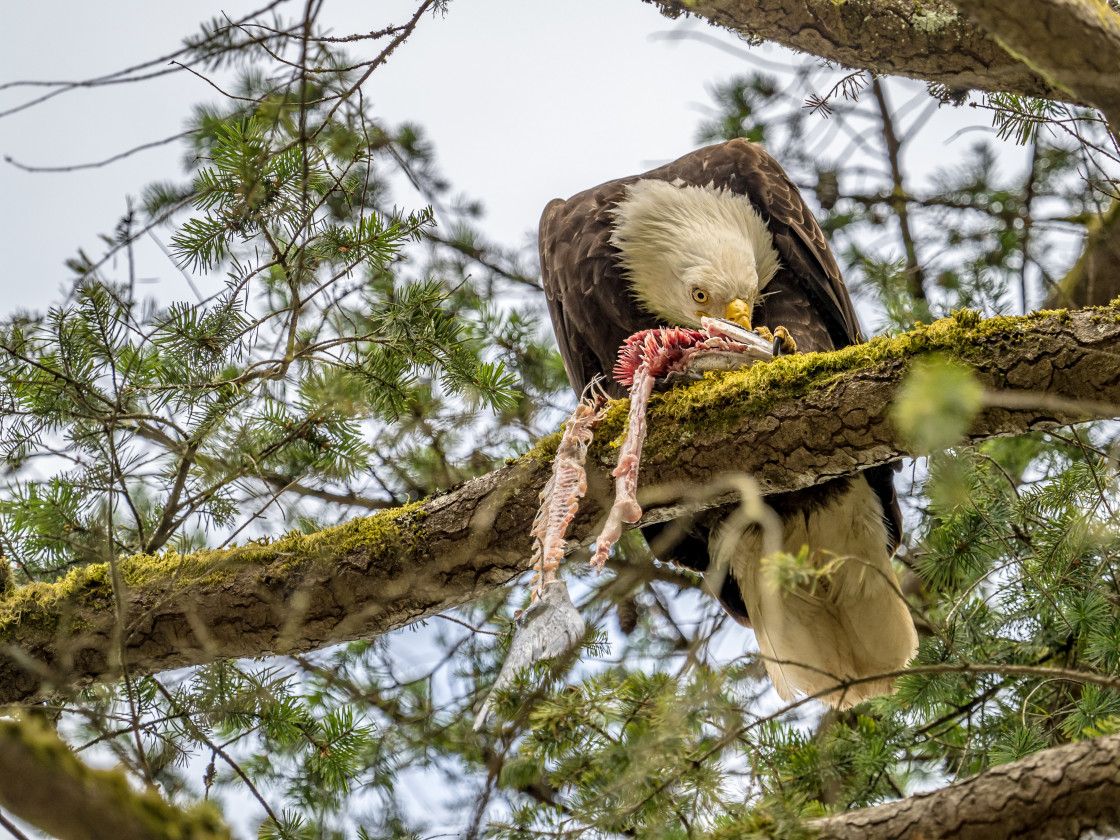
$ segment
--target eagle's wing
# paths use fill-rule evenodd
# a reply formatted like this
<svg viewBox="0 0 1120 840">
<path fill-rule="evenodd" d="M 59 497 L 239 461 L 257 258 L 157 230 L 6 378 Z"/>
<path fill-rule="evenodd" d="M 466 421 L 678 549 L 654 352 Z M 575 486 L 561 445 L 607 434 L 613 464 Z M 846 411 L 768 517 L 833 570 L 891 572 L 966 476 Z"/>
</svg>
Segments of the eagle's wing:
<svg viewBox="0 0 1120 840">
<path fill-rule="evenodd" d="M 625 390 L 610 377 L 620 347 L 629 336 L 641 330 L 658 326 L 655 318 L 641 310 L 633 297 L 617 263 L 618 250 L 610 243 L 613 209 L 623 197 L 626 184 L 636 179 L 629 178 L 610 182 L 580 193 L 566 201 L 558 199 L 551 201 L 542 215 L 539 238 L 542 281 L 559 348 L 572 386 L 579 394 L 595 376 L 605 375 L 609 381 L 604 384 L 613 397 L 625 397 Z"/>
</svg>

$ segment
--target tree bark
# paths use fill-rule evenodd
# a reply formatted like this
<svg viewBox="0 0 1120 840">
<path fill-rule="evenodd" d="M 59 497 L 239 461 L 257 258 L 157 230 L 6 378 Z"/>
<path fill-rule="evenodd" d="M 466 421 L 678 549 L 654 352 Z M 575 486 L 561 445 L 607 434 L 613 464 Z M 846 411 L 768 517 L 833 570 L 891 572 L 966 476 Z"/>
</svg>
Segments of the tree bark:
<svg viewBox="0 0 1120 840">
<path fill-rule="evenodd" d="M 1120 295 L 1120 201 L 1113 201 L 1109 210 L 1100 216 L 1092 218 L 1086 226 L 1087 234 L 1081 255 L 1075 265 L 1063 278 L 1050 296 L 1049 306 L 1078 308 L 1088 306 L 1106 305 Z"/>
<path fill-rule="evenodd" d="M 1112 735 L 1053 748 L 989 770 L 936 791 L 917 794 L 906 799 L 831 817 L 813 823 L 822 840 L 1008 840 L 1075 838 L 1094 832 L 1104 832 L 1120 828 L 1120 736 Z"/>
<path fill-rule="evenodd" d="M 126 775 L 120 770 L 96 770 L 81 762 L 52 730 L 32 717 L 22 721 L 0 720 L 0 806 L 53 836 L 67 840 L 229 840 L 230 835 L 213 804 L 205 803 L 186 812 L 167 803 L 154 788 L 139 792 L 133 789 Z"/>
<path fill-rule="evenodd" d="M 78 569 L 59 583 L 27 585 L 0 598 L 0 703 L 34 701 L 57 689 L 120 676 L 122 658 L 133 676 L 225 658 L 299 652 L 384 633 L 478 598 L 529 569 L 531 527 L 539 493 L 549 475 L 551 451 L 543 445 L 516 462 L 421 503 L 359 519 L 321 532 L 189 555 L 135 556 L 118 560 L 126 628 L 117 631 L 110 569 L 97 565 Z M 795 490 L 915 453 L 889 422 L 890 401 L 912 358 L 934 352 L 948 354 L 972 366 L 992 397 L 973 422 L 970 440 L 1017 434 L 1095 417 L 1120 415 L 1120 341 L 1120 307 L 984 321 L 966 313 L 907 334 L 832 353 L 794 356 L 654 397 L 642 471 L 647 523 L 678 517 L 684 506 L 710 507 L 730 499 L 710 490 L 718 477 L 737 472 L 752 474 L 767 494 Z M 570 547 L 589 542 L 609 502 L 610 476 L 626 405 L 620 402 L 601 425 L 589 455 L 589 493 L 569 531 Z"/>
<path fill-rule="evenodd" d="M 646 0 L 658 6 L 666 15 L 695 14 L 748 37 L 768 40 L 848 66 L 935 82 L 954 88 L 1002 91 L 1084 104 L 1088 102 L 1060 86 L 975 26 L 946 0 L 843 0 L 700 0 Z"/>
<path fill-rule="evenodd" d="M 1034 68 L 1060 93 L 1056 98 L 1089 103 L 1101 111 L 1115 132 L 1120 126 L 1120 13 L 1110 8 L 1104 0 L 952 0 L 961 11 L 976 22 L 1006 50 Z"/>
</svg>

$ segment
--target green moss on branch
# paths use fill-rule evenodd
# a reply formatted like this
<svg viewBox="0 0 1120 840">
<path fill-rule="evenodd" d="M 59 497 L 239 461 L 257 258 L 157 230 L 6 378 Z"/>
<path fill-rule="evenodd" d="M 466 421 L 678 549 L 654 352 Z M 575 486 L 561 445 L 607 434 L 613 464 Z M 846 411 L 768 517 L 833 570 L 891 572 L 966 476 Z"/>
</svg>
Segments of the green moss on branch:
<svg viewBox="0 0 1120 840">
<path fill-rule="evenodd" d="M 959 310 L 949 317 L 893 337 L 884 336 L 833 352 L 795 354 L 737 371 L 708 373 L 701 382 L 654 395 L 650 404 L 650 427 L 673 429 L 666 441 L 656 434 L 651 442 L 660 448 L 681 440 L 690 440 L 695 433 L 734 429 L 744 417 L 763 414 L 777 404 L 795 400 L 815 391 L 826 391 L 841 377 L 889 363 L 907 363 L 913 359 L 936 352 L 969 364 L 982 356 L 985 347 L 995 341 L 1016 341 L 1069 321 L 1067 310 L 1045 310 L 1025 316 L 982 319 L 977 311 Z M 615 401 L 597 430 L 591 456 L 609 461 L 609 448 L 616 445 L 625 427 L 628 400 Z M 1112 305 L 1095 310 L 1096 317 L 1120 319 L 1120 306 Z"/>
<path fill-rule="evenodd" d="M 329 575 L 338 558 L 357 551 L 376 557 L 408 558 L 423 538 L 421 501 L 308 534 L 292 533 L 275 540 L 263 539 L 227 549 L 198 551 L 183 555 L 171 550 L 154 555 L 140 554 L 119 558 L 121 578 L 132 592 L 156 587 L 165 599 L 190 587 L 208 588 L 231 582 L 251 566 L 263 575 L 288 577 L 294 582 L 317 571 Z M 109 564 L 94 564 L 74 569 L 56 582 L 35 582 L 8 591 L 0 600 L 0 640 L 13 641 L 17 630 L 54 630 L 62 618 L 69 617 L 71 631 L 83 628 L 85 613 L 113 612 L 113 599 Z"/>
<path fill-rule="evenodd" d="M 12 720 L 0 721 L 0 777 L 5 781 L 0 787 L 0 804 L 23 819 L 62 839 L 99 837 L 123 840 L 228 840 L 230 835 L 213 804 L 204 803 L 185 811 L 166 803 L 154 788 L 143 791 L 134 790 L 123 772 L 94 769 L 79 761 L 55 733 L 39 720 L 30 717 L 21 721 Z M 64 801 L 66 808 L 57 807 Z"/>
</svg>

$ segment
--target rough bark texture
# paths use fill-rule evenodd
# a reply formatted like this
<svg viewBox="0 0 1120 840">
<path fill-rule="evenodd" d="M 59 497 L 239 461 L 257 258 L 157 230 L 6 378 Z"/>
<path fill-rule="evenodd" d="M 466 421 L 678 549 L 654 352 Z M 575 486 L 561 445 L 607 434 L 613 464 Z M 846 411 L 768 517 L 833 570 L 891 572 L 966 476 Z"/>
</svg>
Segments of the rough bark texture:
<svg viewBox="0 0 1120 840">
<path fill-rule="evenodd" d="M 310 650 L 346 640 L 380 634 L 477 598 L 526 570 L 530 554 L 529 534 L 539 491 L 548 477 L 550 454 L 543 451 L 407 509 L 387 511 L 321 532 L 219 552 L 123 558 L 117 571 L 127 585 L 120 607 L 128 622 L 122 633 L 116 628 L 112 576 L 104 565 L 79 569 L 58 584 L 26 586 L 0 600 L 0 703 L 34 700 L 60 687 L 119 676 L 122 658 L 133 676 L 230 657 L 245 657 Z M 641 479 L 646 497 L 661 496 L 659 504 L 647 504 L 647 523 L 680 514 L 680 495 L 735 470 L 753 474 L 768 492 L 789 491 L 892 460 L 910 451 L 887 419 L 892 396 L 910 358 L 928 352 L 948 353 L 972 365 L 996 399 L 976 417 L 970 436 L 975 440 L 1051 427 L 1092 416 L 1120 416 L 1120 370 L 1120 308 L 986 320 L 963 314 L 892 340 L 881 339 L 835 353 L 794 356 L 655 397 Z M 615 448 L 609 443 L 622 429 L 626 406 L 619 404 L 607 415 L 589 455 L 589 493 L 569 533 L 574 542 L 588 543 L 607 500 Z M 711 495 L 697 504 L 710 506 L 728 499 Z"/>
<path fill-rule="evenodd" d="M 1092 832 L 1105 832 L 1120 828 L 1120 736 L 1113 735 L 1054 748 L 990 770 L 941 789 L 883 805 L 867 808 L 816 822 L 822 840 L 950 840 L 988 840 L 1077 838 Z"/>
<path fill-rule="evenodd" d="M 1091 220 L 1087 226 L 1087 234 L 1082 253 L 1075 265 L 1062 280 L 1051 296 L 1050 305 L 1054 307 L 1068 307 L 1075 308 L 1104 305 L 1120 296 L 1120 202 L 1114 201 L 1106 213 Z"/>
<path fill-rule="evenodd" d="M 18 722 L 11 720 L 0 721 L 0 806 L 53 836 L 70 840 L 228 840 L 230 834 L 219 818 L 217 809 L 207 803 L 187 813 L 167 803 L 154 788 L 141 792 L 135 791 L 123 771 L 94 770 L 80 761 L 53 731 L 33 718 Z"/>
<path fill-rule="evenodd" d="M 684 0 L 649 0 L 670 16 L 688 13 L 702 16 L 716 24 L 751 37 L 768 40 L 848 66 L 937 82 L 956 88 L 974 88 L 1086 103 L 1083 99 L 1058 86 L 1015 53 L 1010 52 L 967 20 L 947 0 L 844 0 L 699 0 L 693 4 Z"/>
<path fill-rule="evenodd" d="M 1101 110 L 1115 130 L 1120 124 L 1120 14 L 1109 7 L 1104 0 L 954 0 L 955 5 L 971 19 L 975 21 L 1011 54 L 1019 56 L 1061 92 L 1056 98 L 1088 102 Z"/>
<path fill-rule="evenodd" d="M 912 454 L 888 420 L 892 397 L 911 355 L 906 351 L 891 359 L 853 369 L 796 400 L 782 400 L 760 411 L 748 401 L 731 397 L 714 402 L 715 412 L 706 417 L 709 406 L 691 401 L 688 391 L 666 398 L 668 413 L 691 417 L 688 428 L 662 423 L 652 424 L 642 468 L 644 485 L 706 481 L 734 469 L 752 474 L 768 493 L 798 489 Z M 976 333 L 950 318 L 914 335 L 918 340 L 908 350 L 944 352 L 972 365 L 982 383 L 993 393 L 990 403 L 976 418 L 969 436 L 974 441 L 1053 427 L 1089 416 L 1089 405 L 1075 406 L 1061 401 L 1106 403 L 1120 402 L 1120 361 L 1111 357 L 1120 326 L 1101 313 L 1117 311 L 1110 307 L 1097 312 L 1058 313 L 1028 319 L 1008 318 L 983 322 Z M 845 355 L 874 354 L 878 340 L 839 353 Z M 1040 395 L 1018 406 L 1015 392 Z M 956 333 L 954 337 L 936 335 L 943 329 Z M 898 349 L 903 350 L 908 342 L 904 336 Z M 1099 411 L 1112 413 L 1107 406 L 1097 406 Z"/>
<path fill-rule="evenodd" d="M 883 0 L 648 0 L 670 17 L 693 13 L 748 37 L 768 40 L 849 66 L 941 83 L 951 88 L 1001 91 L 1096 106 L 1105 115 L 1114 135 L 1120 136 L 1120 13 L 1103 0 Z M 1120 227 L 1115 209 L 1091 227 L 1084 258 L 1052 297 L 1053 306 L 1103 305 L 1120 294 Z"/>
</svg>

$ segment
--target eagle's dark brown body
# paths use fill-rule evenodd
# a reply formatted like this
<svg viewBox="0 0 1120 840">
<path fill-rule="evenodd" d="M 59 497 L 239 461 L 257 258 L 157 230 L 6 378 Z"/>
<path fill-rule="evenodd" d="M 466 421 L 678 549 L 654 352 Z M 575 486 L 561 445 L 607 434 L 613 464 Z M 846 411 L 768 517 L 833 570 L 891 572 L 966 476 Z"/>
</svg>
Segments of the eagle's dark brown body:
<svg viewBox="0 0 1120 840">
<path fill-rule="evenodd" d="M 627 188 L 641 180 L 659 180 L 679 187 L 693 186 L 745 196 L 765 221 L 780 259 L 780 267 L 761 291 L 752 313 L 754 326 L 786 327 L 802 352 L 831 350 L 863 341 L 853 305 L 820 227 L 796 188 L 781 168 L 760 146 L 740 139 L 702 149 L 646 173 L 611 181 L 546 206 L 540 225 L 540 253 L 543 283 L 559 346 L 573 388 L 579 393 L 594 377 L 605 377 L 607 391 L 618 398 L 626 392 L 609 377 L 620 346 L 635 331 L 669 325 L 643 309 L 632 290 L 632 282 L 620 266 L 620 251 L 611 241 L 618 205 L 627 199 Z M 816 510 L 849 491 L 855 478 L 825 482 L 811 489 L 767 499 L 785 521 Z M 900 538 L 900 517 L 890 468 L 876 468 L 863 473 L 882 506 L 884 550 L 889 558 Z M 708 567 L 709 532 L 724 516 L 719 511 L 698 521 L 683 539 L 662 551 L 662 556 L 703 571 Z M 738 619 L 747 621 L 747 608 L 738 586 L 728 579 L 720 592 L 722 604 Z"/>
<path fill-rule="evenodd" d="M 620 345 L 634 332 L 664 325 L 639 307 L 620 271 L 618 249 L 610 243 L 614 210 L 630 184 L 645 178 L 726 189 L 746 196 L 767 221 L 783 265 L 767 286 L 754 314 L 755 325 L 786 326 L 802 352 L 827 351 L 864 341 L 853 306 L 822 230 L 797 189 L 776 161 L 758 145 L 740 139 L 706 147 L 648 172 L 607 182 L 563 200 L 550 201 L 541 218 L 539 242 L 543 283 L 560 350 L 573 387 L 579 394 L 595 376 L 605 377 L 606 391 L 616 398 L 627 394 L 610 376 Z M 897 546 L 901 531 L 901 520 L 890 468 L 876 468 L 865 473 L 886 513 L 891 552 Z M 845 478 L 804 491 L 772 498 L 768 501 L 781 512 L 819 503 L 847 483 Z M 700 533 L 698 541 L 687 538 L 671 551 L 679 562 L 701 570 L 706 569 L 707 535 Z M 732 614 L 744 619 L 742 603 L 733 585 L 720 594 Z"/>
</svg>

